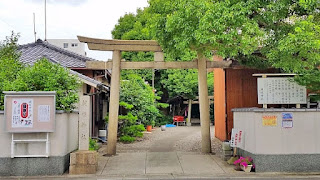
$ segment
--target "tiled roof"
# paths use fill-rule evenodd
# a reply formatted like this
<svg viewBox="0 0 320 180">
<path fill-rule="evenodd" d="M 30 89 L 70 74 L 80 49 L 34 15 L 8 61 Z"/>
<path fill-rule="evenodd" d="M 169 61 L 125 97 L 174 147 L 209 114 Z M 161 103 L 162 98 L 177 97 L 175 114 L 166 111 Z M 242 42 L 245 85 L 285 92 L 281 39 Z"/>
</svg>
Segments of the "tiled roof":
<svg viewBox="0 0 320 180">
<path fill-rule="evenodd" d="M 74 68 L 86 68 L 85 61 L 94 61 L 94 59 L 83 56 L 63 49 L 43 41 L 39 39 L 37 42 L 19 46 L 18 49 L 21 54 L 20 61 L 25 64 L 32 65 L 38 60 L 42 58 L 45 58 L 54 63 L 59 64 L 64 67 L 73 69 Z M 70 73 L 75 75 L 79 77 L 81 81 L 89 85 L 104 91 L 108 91 L 109 87 L 98 81 L 70 69 Z"/>
<path fill-rule="evenodd" d="M 62 48 L 53 45 L 39 39 L 38 38 L 37 42 L 24 45 L 20 45 L 18 49 L 21 53 L 20 61 L 23 63 L 27 64 L 32 65 L 38 60 L 44 57 L 53 60 L 57 63 L 65 67 L 71 68 L 84 68 L 86 67 L 85 62 L 88 61 L 94 61 L 94 59 L 87 57 L 65 50 Z"/>
</svg>

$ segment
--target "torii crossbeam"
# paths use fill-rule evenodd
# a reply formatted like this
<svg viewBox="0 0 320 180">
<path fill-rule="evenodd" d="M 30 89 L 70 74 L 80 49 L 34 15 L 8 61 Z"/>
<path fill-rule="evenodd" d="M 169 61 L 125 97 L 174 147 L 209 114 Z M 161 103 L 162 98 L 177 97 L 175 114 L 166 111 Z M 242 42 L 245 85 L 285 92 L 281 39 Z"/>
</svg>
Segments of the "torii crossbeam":
<svg viewBox="0 0 320 180">
<path fill-rule="evenodd" d="M 117 131 L 118 125 L 119 98 L 120 80 L 120 70 L 123 69 L 198 69 L 200 113 L 202 141 L 202 153 L 211 153 L 210 123 L 209 114 L 209 107 L 207 85 L 207 68 L 228 68 L 232 61 L 208 61 L 203 57 L 198 57 L 198 60 L 183 62 L 165 62 L 162 49 L 156 40 L 110 40 L 91 38 L 80 36 L 78 36 L 79 41 L 82 42 L 87 43 L 90 50 L 113 51 L 112 61 L 105 62 L 103 61 L 89 61 L 85 63 L 88 69 L 112 69 L 109 114 L 108 135 L 107 155 L 112 155 L 116 154 Z M 155 52 L 155 61 L 151 62 L 147 62 L 143 61 L 139 62 L 131 62 L 121 61 L 121 51 L 150 51 Z"/>
</svg>

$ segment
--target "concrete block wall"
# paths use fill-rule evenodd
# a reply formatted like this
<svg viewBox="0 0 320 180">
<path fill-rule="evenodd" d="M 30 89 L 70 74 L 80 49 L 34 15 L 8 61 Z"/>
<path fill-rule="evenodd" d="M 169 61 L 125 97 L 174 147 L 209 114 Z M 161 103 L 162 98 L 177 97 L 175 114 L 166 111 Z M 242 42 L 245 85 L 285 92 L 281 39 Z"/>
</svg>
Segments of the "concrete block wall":
<svg viewBox="0 0 320 180">
<path fill-rule="evenodd" d="M 251 156 L 254 160 L 257 172 L 320 172 L 320 168 L 316 163 L 320 156 L 320 145 L 319 141 L 320 137 L 320 109 L 273 109 L 244 108 L 240 109 L 234 109 L 234 128 L 242 130 L 244 133 L 244 144 L 239 153 L 244 156 Z M 293 116 L 293 128 L 282 128 L 282 112 L 290 112 Z M 277 115 L 277 126 L 263 126 L 262 121 L 262 117 L 265 115 Z"/>
<path fill-rule="evenodd" d="M 5 127 L 4 115 L 3 111 L 0 111 L 0 144 L 2 145 L 0 153 L 0 176 L 13 175 L 21 176 L 28 175 L 52 175 L 63 174 L 69 167 L 70 152 L 78 149 L 78 119 L 79 117 L 78 112 L 67 113 L 59 111 L 56 114 L 55 132 L 49 133 L 50 141 L 50 158 L 11 158 L 11 133 L 6 132 Z M 17 144 L 15 150 L 16 154 L 27 154 L 31 155 L 40 154 L 45 154 L 45 143 L 25 143 L 23 144 Z M 39 138 L 43 139 L 46 137 L 46 133 L 22 133 L 14 135 L 16 139 L 28 139 Z"/>
</svg>

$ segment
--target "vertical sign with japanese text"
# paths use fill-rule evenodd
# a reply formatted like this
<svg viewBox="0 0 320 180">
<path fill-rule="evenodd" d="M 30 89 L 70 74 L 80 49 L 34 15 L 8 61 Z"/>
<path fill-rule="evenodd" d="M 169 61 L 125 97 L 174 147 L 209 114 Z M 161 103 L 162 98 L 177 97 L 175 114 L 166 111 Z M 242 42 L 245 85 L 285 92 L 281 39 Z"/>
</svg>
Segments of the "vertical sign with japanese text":
<svg viewBox="0 0 320 180">
<path fill-rule="evenodd" d="M 232 147 L 238 147 L 242 148 L 243 146 L 244 136 L 244 132 L 242 130 L 234 129 L 233 127 L 232 131 L 230 145 Z"/>
</svg>

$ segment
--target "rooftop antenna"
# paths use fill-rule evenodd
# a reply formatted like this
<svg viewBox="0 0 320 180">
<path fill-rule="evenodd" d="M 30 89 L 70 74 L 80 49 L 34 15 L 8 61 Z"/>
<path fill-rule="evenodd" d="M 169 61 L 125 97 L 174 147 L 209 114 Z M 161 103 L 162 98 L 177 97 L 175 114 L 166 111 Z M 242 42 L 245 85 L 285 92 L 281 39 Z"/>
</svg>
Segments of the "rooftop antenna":
<svg viewBox="0 0 320 180">
<path fill-rule="evenodd" d="M 45 42 L 47 39 L 47 29 L 46 16 L 46 0 L 45 1 Z"/>
<path fill-rule="evenodd" d="M 36 41 L 36 35 L 35 22 L 35 13 L 33 13 L 33 19 L 34 29 L 34 33 L 35 43 Z"/>
</svg>

